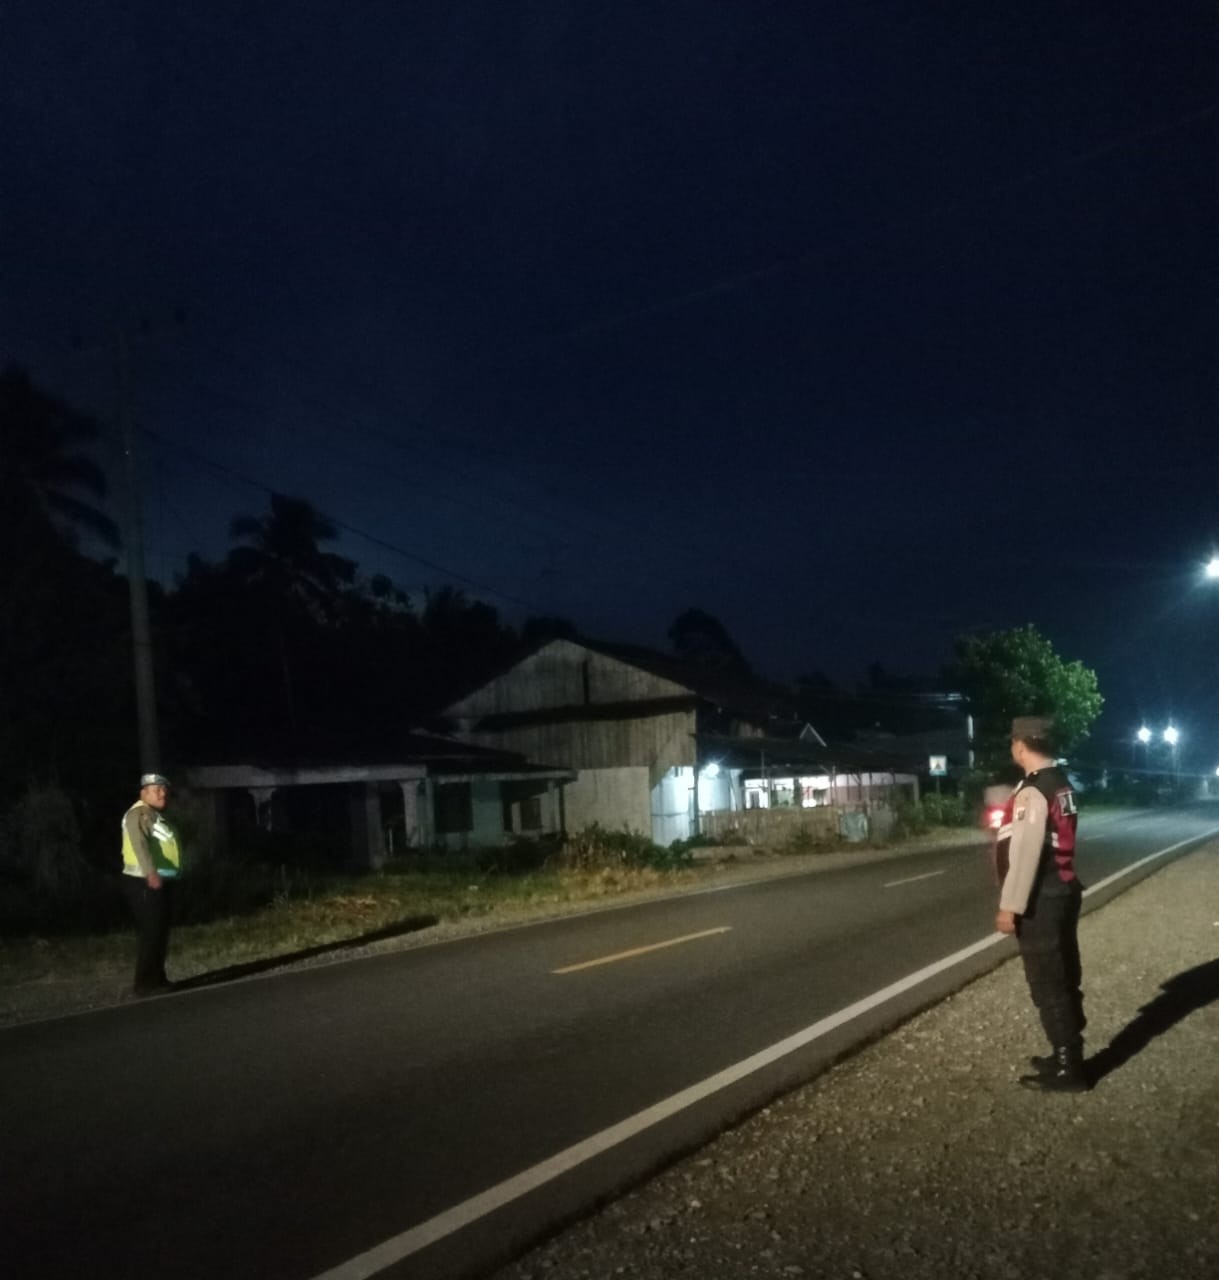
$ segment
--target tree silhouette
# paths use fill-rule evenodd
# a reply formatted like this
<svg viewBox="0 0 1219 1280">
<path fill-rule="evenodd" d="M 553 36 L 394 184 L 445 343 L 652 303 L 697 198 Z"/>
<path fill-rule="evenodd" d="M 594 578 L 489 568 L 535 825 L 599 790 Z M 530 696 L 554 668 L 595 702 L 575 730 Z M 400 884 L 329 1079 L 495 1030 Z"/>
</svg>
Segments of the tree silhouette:
<svg viewBox="0 0 1219 1280">
<path fill-rule="evenodd" d="M 40 390 L 23 370 L 11 365 L 0 374 L 0 540 L 8 552 L 0 566 L 0 673 L 0 819 L 25 788 L 55 781 L 79 798 L 84 787 L 104 788 L 125 777 L 134 747 L 128 617 L 124 584 L 111 563 L 102 564 L 77 551 L 81 534 L 107 546 L 117 546 L 118 530 L 96 504 L 105 496 L 105 475 L 83 451 L 98 433 L 90 418 Z"/>
<path fill-rule="evenodd" d="M 519 642 L 512 630 L 500 621 L 497 610 L 484 602 L 469 600 L 461 590 L 446 586 L 426 593 L 424 609 L 420 617 L 420 667 L 426 678 L 428 710 L 438 710 L 469 688 L 477 687 L 510 661 L 517 651 Z"/>
<path fill-rule="evenodd" d="M 278 494 L 271 494 L 269 514 L 259 516 L 241 515 L 230 523 L 230 538 L 244 543 L 229 553 L 228 564 L 237 576 L 281 602 L 302 607 L 318 621 L 331 621 L 338 615 L 341 592 L 355 581 L 356 562 L 321 548 L 320 544 L 333 541 L 339 536 L 336 526 L 307 500 Z"/>
<path fill-rule="evenodd" d="M 0 375 L 0 499 L 6 524 L 28 521 L 34 512 L 44 515 L 60 535 L 73 544 L 79 533 L 87 533 L 110 549 L 120 545 L 117 525 L 96 505 L 104 500 L 107 486 L 103 470 L 80 449 L 98 439 L 97 423 L 37 388 L 23 369 L 11 364 Z"/>
<path fill-rule="evenodd" d="M 578 640 L 579 631 L 576 625 L 568 619 L 558 615 L 538 615 L 527 618 L 521 629 L 521 646 L 530 650 L 555 639 Z"/>
<path fill-rule="evenodd" d="M 320 546 L 337 538 L 337 527 L 307 500 L 280 494 L 271 494 L 269 513 L 263 516 L 240 515 L 230 523 L 230 537 L 243 542 L 229 553 L 225 566 L 230 576 L 254 593 L 251 612 L 276 652 L 287 721 L 294 734 L 299 728 L 298 667 L 310 664 L 306 651 L 320 627 L 336 625 L 342 615 L 343 593 L 356 579 L 356 563 Z"/>
<path fill-rule="evenodd" d="M 954 660 L 945 675 L 968 696 L 976 720 L 978 760 L 984 768 L 1001 769 L 1008 763 L 1010 723 L 1014 716 L 1045 713 L 1055 717 L 1055 746 L 1064 753 L 1087 738 L 1090 726 L 1104 706 L 1095 672 L 1078 661 L 1065 662 L 1032 624 L 1005 631 L 982 631 L 962 636 L 956 641 Z"/>
<path fill-rule="evenodd" d="M 750 667 L 744 656 L 721 622 L 712 615 L 698 608 L 688 608 L 675 619 L 668 632 L 668 637 L 677 656 L 695 665 L 727 674 L 750 675 Z"/>
</svg>

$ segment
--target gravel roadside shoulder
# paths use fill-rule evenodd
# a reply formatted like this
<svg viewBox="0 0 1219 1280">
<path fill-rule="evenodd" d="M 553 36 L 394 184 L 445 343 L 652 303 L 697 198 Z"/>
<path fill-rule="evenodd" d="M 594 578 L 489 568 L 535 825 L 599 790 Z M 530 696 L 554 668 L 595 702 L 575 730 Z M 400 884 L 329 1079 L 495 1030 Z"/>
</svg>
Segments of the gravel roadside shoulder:
<svg viewBox="0 0 1219 1280">
<path fill-rule="evenodd" d="M 495 1280 L 595 1277 L 843 1277 L 852 1280 L 1001 1280 L 1085 1276 L 1090 1280 L 1199 1279 L 1219 1273 L 1219 844 L 1212 841 L 1084 918 L 1080 928 L 1088 1018 L 1088 1054 L 1104 1072 L 1090 1094 L 1044 1096 L 1017 1087 L 1028 1054 L 1045 1052 L 1018 960 L 1008 962 L 497 1273 Z"/>
</svg>

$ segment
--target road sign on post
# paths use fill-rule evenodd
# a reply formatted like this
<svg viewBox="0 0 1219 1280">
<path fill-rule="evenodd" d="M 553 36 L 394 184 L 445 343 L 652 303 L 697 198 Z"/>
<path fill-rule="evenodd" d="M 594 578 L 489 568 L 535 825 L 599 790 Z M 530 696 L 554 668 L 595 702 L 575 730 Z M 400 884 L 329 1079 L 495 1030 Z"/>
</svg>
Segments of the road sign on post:
<svg viewBox="0 0 1219 1280">
<path fill-rule="evenodd" d="M 947 757 L 944 755 L 931 755 L 929 758 L 929 772 L 930 776 L 939 778 L 947 776 Z"/>
</svg>

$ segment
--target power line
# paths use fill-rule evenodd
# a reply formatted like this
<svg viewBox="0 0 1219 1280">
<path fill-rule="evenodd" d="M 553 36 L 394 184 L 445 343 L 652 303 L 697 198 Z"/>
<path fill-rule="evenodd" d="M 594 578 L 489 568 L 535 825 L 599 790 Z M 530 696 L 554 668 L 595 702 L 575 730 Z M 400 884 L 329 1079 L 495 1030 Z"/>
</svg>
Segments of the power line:
<svg viewBox="0 0 1219 1280">
<path fill-rule="evenodd" d="M 341 451 L 332 444 L 332 437 L 313 430 L 307 432 L 318 445 L 344 457 L 358 466 L 403 486 L 469 509 L 483 516 L 488 515 L 488 504 L 454 494 L 369 462 L 363 462 L 345 449 Z M 269 407 L 191 376 L 179 379 L 179 385 L 186 384 L 211 397 L 231 404 L 265 419 L 274 411 Z M 547 542 L 573 549 L 574 544 L 545 529 L 521 520 L 519 516 L 504 516 L 503 521 L 531 533 Z M 363 434 L 378 438 L 402 450 L 409 448 L 403 442 L 364 424 L 344 418 L 344 425 Z M 521 510 L 525 508 L 510 504 Z"/>
<path fill-rule="evenodd" d="M 304 394 L 294 387 L 291 393 L 300 404 L 320 410 L 348 427 L 407 453 L 417 462 L 417 456 L 412 450 L 416 448 L 394 434 L 358 420 L 351 420 L 346 412 L 318 397 Z M 706 551 L 655 526 L 642 527 L 637 519 L 629 521 L 604 513 L 593 513 L 607 525 L 625 530 L 651 548 L 656 537 L 662 537 L 701 557 Z M 460 437 L 448 427 L 439 429 L 422 422 L 416 421 L 409 426 L 422 439 L 423 445 L 432 447 Z M 256 374 L 260 372 L 250 362 L 214 343 L 203 340 L 199 343 L 222 359 Z M 564 515 L 558 518 L 564 526 L 599 546 L 604 538 L 604 533 L 572 520 L 570 516 Z M 301 362 L 281 354 L 271 362 L 316 376 L 316 368 L 307 369 Z M 465 437 L 471 446 L 485 453 L 490 452 L 484 442 L 474 437 Z M 469 481 L 484 484 L 484 480 L 466 471 L 459 474 Z M 561 545 L 573 546 L 550 533 L 541 535 Z M 501 499 L 501 504 L 525 510 L 522 505 Z M 220 395 L 239 401 L 228 392 L 216 391 Z M 501 456 L 512 458 L 514 454 L 501 452 Z"/>
<path fill-rule="evenodd" d="M 327 518 L 340 529 L 405 559 L 479 591 L 539 613 L 552 612 L 541 604 L 503 591 L 437 562 L 418 555 L 398 545 L 327 513 Z M 264 482 L 217 461 L 180 442 L 173 441 L 146 427 L 142 431 L 164 447 L 174 450 L 204 466 L 226 475 L 269 495 L 277 496 L 282 492 Z"/>
<path fill-rule="evenodd" d="M 632 322 L 679 311 L 697 303 L 719 297 L 812 265 L 840 253 L 844 248 L 865 244 L 880 231 L 901 224 L 894 220 L 838 241 L 831 250 L 819 249 L 718 279 L 707 285 L 635 308 L 588 321 L 571 329 L 544 335 L 535 340 L 535 347 L 555 342 L 573 341 L 618 329 Z M 1090 149 L 1031 169 L 1000 182 L 981 187 L 918 213 L 917 217 L 923 221 L 963 211 L 971 201 L 988 198 L 1025 186 L 1063 169 L 1078 167 L 1134 144 L 1189 127 L 1215 115 L 1219 110 L 1219 103 L 1213 103 L 1171 121 L 1128 132 Z"/>
</svg>

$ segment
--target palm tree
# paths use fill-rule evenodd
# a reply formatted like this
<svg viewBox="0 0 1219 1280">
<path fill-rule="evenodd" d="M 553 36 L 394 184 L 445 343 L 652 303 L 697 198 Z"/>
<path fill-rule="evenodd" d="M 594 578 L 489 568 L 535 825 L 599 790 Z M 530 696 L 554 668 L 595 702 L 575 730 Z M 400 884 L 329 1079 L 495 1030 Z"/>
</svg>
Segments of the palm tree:
<svg viewBox="0 0 1219 1280">
<path fill-rule="evenodd" d="M 227 566 L 234 575 L 256 591 L 268 607 L 269 626 L 278 651 L 287 719 L 294 732 L 298 729 L 296 703 L 286 624 L 294 615 L 301 616 L 314 626 L 333 624 L 339 616 L 343 588 L 354 583 L 357 565 L 351 560 L 320 548 L 319 543 L 332 541 L 339 535 L 336 526 L 307 500 L 272 493 L 269 514 L 260 517 L 239 516 L 230 523 L 230 537 L 246 540 L 229 553 Z"/>
<path fill-rule="evenodd" d="M 229 553 L 229 565 L 240 577 L 278 599 L 301 607 L 317 621 L 333 621 L 342 589 L 355 581 L 356 563 L 344 557 L 321 549 L 318 544 L 335 540 L 339 536 L 336 526 L 307 500 L 272 493 L 269 514 L 260 517 L 238 516 L 230 524 L 230 537 L 245 542 Z"/>
<path fill-rule="evenodd" d="M 11 364 L 0 373 L 0 501 L 8 518 L 41 513 L 70 545 L 84 532 L 110 548 L 118 548 L 120 535 L 115 524 L 96 504 L 104 500 L 107 486 L 104 473 L 94 461 L 78 451 L 81 446 L 95 441 L 99 433 L 96 422 L 38 389 L 24 370 Z"/>
</svg>

